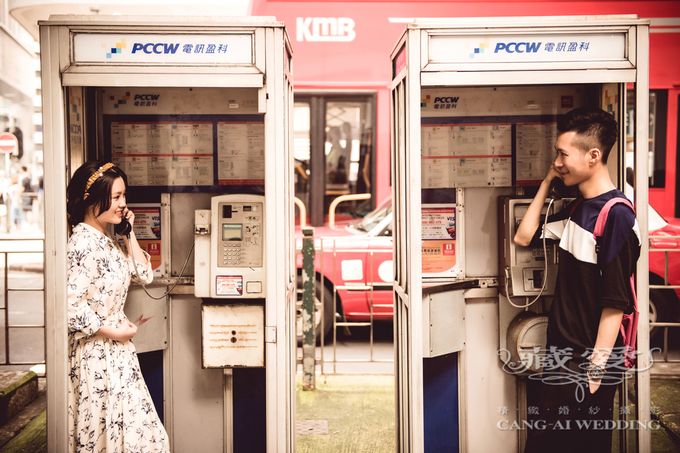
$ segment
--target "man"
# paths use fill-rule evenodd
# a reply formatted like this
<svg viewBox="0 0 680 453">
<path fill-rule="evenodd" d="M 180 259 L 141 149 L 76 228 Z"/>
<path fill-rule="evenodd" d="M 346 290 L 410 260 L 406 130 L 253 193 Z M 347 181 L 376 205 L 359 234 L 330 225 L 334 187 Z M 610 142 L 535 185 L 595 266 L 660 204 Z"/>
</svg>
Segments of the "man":
<svg viewBox="0 0 680 453">
<path fill-rule="evenodd" d="M 596 242 L 593 232 L 597 216 L 606 202 L 615 197 L 625 197 L 612 182 L 606 165 L 609 154 L 618 136 L 618 127 L 613 116 L 599 109 L 574 109 L 559 119 L 555 149 L 557 154 L 553 164 L 521 222 L 514 238 L 516 244 L 525 246 L 542 237 L 559 240 L 559 266 L 555 294 L 550 313 L 547 339 L 552 363 L 560 366 L 544 367 L 542 378 L 528 390 L 532 417 L 545 423 L 536 423 L 540 429 L 529 429 L 526 452 L 565 451 L 610 452 L 612 439 L 613 397 L 623 369 L 619 331 L 623 315 L 632 309 L 633 296 L 630 279 L 640 252 L 639 234 L 634 212 L 623 204 L 614 204 L 609 213 L 603 236 Z M 541 212 L 551 186 L 557 177 L 567 186 L 577 186 L 581 196 L 562 211 L 550 217 L 544 231 L 539 229 Z"/>
</svg>

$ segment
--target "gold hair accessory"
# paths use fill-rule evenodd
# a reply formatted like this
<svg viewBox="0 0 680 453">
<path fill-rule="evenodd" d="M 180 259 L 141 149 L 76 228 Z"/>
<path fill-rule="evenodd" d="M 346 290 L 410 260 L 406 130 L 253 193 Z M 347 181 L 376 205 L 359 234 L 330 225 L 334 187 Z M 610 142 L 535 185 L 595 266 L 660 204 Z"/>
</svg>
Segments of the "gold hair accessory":
<svg viewBox="0 0 680 453">
<path fill-rule="evenodd" d="M 86 183 L 84 195 L 83 199 L 87 198 L 89 194 L 89 190 L 96 180 L 100 178 L 103 174 L 105 172 L 115 166 L 113 163 L 109 162 L 99 167 L 89 178 Z"/>
</svg>

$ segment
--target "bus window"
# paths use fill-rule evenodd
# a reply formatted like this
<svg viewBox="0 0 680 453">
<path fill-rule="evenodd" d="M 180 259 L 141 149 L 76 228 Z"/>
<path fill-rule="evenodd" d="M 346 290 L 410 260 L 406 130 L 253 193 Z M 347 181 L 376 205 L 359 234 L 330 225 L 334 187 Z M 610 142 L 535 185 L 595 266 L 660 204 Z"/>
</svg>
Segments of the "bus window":
<svg viewBox="0 0 680 453">
<path fill-rule="evenodd" d="M 310 172 L 310 106 L 308 102 L 294 102 L 294 136 L 293 140 L 295 167 L 294 175 L 295 187 L 295 196 L 299 198 L 305 205 L 309 212 Z"/>
<path fill-rule="evenodd" d="M 668 90 L 650 90 L 649 99 L 649 188 L 664 188 L 666 179 L 666 138 L 667 124 Z M 627 109 L 629 118 L 627 124 L 629 130 L 627 130 L 628 155 L 632 154 L 634 140 L 632 131 L 630 128 L 633 123 L 634 107 L 633 94 L 631 90 L 628 91 Z M 633 163 L 626 163 L 629 166 Z"/>
<path fill-rule="evenodd" d="M 337 94 L 296 94 L 294 134 L 295 140 L 296 194 L 306 205 L 311 225 L 318 226 L 325 222 L 331 202 L 338 196 L 357 193 L 374 193 L 374 172 L 375 96 L 371 95 Z M 340 218 L 362 216 L 373 208 L 374 199 L 363 202 L 349 202 L 339 205 L 336 211 Z"/>
<path fill-rule="evenodd" d="M 325 147 L 324 151 L 326 163 L 326 207 L 336 196 L 354 193 L 370 193 L 371 185 L 370 157 L 372 150 L 372 104 L 366 100 L 327 100 L 325 110 L 326 122 Z M 339 212 L 345 212 L 354 215 L 358 208 L 354 204 L 339 205 Z"/>
</svg>

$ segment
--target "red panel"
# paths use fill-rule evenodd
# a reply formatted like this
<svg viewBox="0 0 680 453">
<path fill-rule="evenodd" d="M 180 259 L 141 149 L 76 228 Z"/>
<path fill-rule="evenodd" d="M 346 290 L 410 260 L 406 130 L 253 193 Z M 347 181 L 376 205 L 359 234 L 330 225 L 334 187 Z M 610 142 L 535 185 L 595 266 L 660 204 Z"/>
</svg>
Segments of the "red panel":
<svg viewBox="0 0 680 453">
<path fill-rule="evenodd" d="M 672 1 L 625 2 L 609 1 L 568 2 L 564 1 L 540 2 L 533 1 L 479 2 L 352 2 L 351 6 L 344 2 L 285 1 L 281 0 L 273 1 L 253 0 L 252 14 L 275 16 L 286 24 L 293 45 L 295 66 L 294 77 L 296 89 L 356 89 L 386 86 L 391 77 L 389 56 L 397 40 L 405 28 L 404 23 L 389 22 L 391 18 L 436 17 L 459 17 L 486 16 L 491 11 L 497 16 L 599 14 L 637 14 L 643 17 L 680 17 L 680 2 Z M 347 42 L 309 42 L 304 39 L 305 30 L 310 30 L 311 22 L 304 22 L 304 18 L 348 18 L 354 22 L 353 31 L 356 35 L 354 40 Z M 677 68 L 680 63 L 672 49 L 677 47 L 677 33 L 653 34 L 654 45 L 661 46 L 654 52 L 653 59 L 668 64 L 668 69 L 663 72 L 665 81 L 678 74 Z"/>
<path fill-rule="evenodd" d="M 308 0 L 293 1 L 283 0 L 252 0 L 252 15 L 274 16 L 285 23 L 293 46 L 294 54 L 294 86 L 297 91 L 369 91 L 377 93 L 376 162 L 376 203 L 389 195 L 390 166 L 389 161 L 389 92 L 387 88 L 391 77 L 390 54 L 405 29 L 405 19 L 417 17 L 461 17 L 484 16 L 492 12 L 496 16 L 624 14 L 637 14 L 641 17 L 654 18 L 680 18 L 680 1 L 613 1 L 606 0 L 573 2 L 564 0 L 542 1 L 535 0 L 494 2 L 417 1 L 401 2 L 373 1 L 328 2 Z M 650 88 L 680 88 L 680 33 L 656 33 L 669 27 L 653 27 L 650 37 Z M 650 190 L 650 202 L 665 215 L 674 214 L 677 125 L 677 96 L 669 96 L 669 122 L 667 142 L 667 188 Z M 346 42 L 308 42 L 312 24 L 305 18 L 348 18 L 354 39 Z"/>
<path fill-rule="evenodd" d="M 674 33 L 650 33 L 650 88 L 665 88 L 680 87 L 680 57 L 680 33 L 676 32 Z"/>
</svg>

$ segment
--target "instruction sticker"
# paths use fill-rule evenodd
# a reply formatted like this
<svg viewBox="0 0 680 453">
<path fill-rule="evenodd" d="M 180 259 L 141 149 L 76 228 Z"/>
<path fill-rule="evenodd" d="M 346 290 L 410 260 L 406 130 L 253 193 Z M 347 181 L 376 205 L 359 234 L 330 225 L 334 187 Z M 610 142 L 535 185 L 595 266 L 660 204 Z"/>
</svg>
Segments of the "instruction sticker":
<svg viewBox="0 0 680 453">
<path fill-rule="evenodd" d="M 243 276 L 216 276 L 216 294 L 219 296 L 243 296 Z"/>
</svg>

